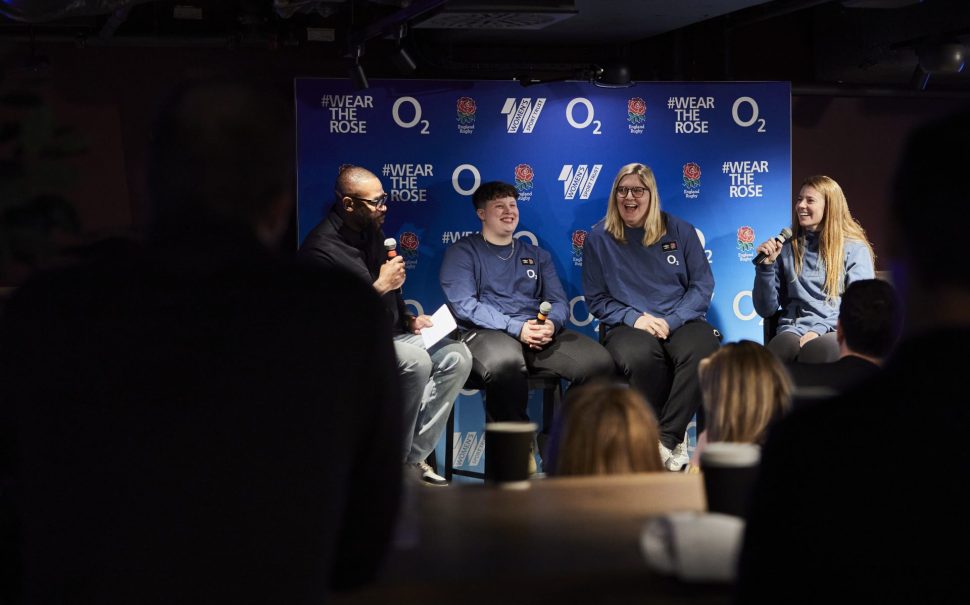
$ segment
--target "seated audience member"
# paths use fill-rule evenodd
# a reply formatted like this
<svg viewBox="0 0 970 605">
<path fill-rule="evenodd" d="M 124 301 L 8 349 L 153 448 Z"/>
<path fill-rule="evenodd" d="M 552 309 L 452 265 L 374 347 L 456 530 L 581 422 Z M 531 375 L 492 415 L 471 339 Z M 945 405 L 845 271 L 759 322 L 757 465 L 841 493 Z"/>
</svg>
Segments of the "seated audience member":
<svg viewBox="0 0 970 605">
<path fill-rule="evenodd" d="M 699 467 L 700 454 L 707 443 L 722 442 L 761 444 L 770 423 L 783 415 L 790 407 L 792 386 L 790 378 L 777 358 L 761 345 L 750 341 L 725 344 L 715 353 L 701 361 L 699 368 L 699 380 L 707 424 L 706 430 L 699 436 L 691 467 Z"/>
<path fill-rule="evenodd" d="M 661 437 L 658 446 L 668 470 L 680 471 L 689 463 L 687 426 L 702 404 L 696 377 L 699 361 L 717 349 L 720 344 L 714 329 L 706 320 L 714 288 L 714 277 L 694 226 L 662 210 L 656 179 L 651 168 L 637 162 L 622 167 L 616 176 L 606 206 L 606 215 L 589 233 L 583 250 L 583 287 L 589 311 L 607 327 L 604 345 L 631 386 L 641 392 L 652 406 L 660 425 Z M 698 413 L 698 424 L 703 425 L 703 415 Z"/>
<path fill-rule="evenodd" d="M 657 421 L 641 395 L 629 387 L 597 382 L 572 389 L 568 394 L 562 414 L 558 419 L 550 448 L 550 474 L 558 476 L 575 475 L 599 475 L 665 471 L 657 445 L 659 434 Z"/>
<path fill-rule="evenodd" d="M 403 401 L 403 463 L 416 471 L 421 480 L 430 485 L 442 486 L 448 483 L 425 461 L 443 435 L 452 406 L 471 369 L 471 355 L 465 344 L 446 338 L 426 351 L 420 332 L 431 325 L 431 318 L 425 315 L 413 316 L 407 311 L 401 291 L 406 276 L 404 260 L 399 256 L 388 259 L 382 227 L 387 211 L 387 196 L 378 177 L 363 167 L 341 166 L 335 189 L 336 199 L 327 216 L 308 234 L 299 251 L 300 258 L 318 266 L 348 271 L 372 286 L 384 301 L 384 311 L 370 321 L 380 321 L 385 316 L 392 327 Z"/>
<path fill-rule="evenodd" d="M 9 300 L 0 325 L 0 489 L 11 489 L 23 563 L 22 583 L 1 586 L 33 604 L 324 603 L 330 589 L 357 585 L 373 577 L 389 543 L 401 489 L 399 393 L 395 381 L 373 379 L 394 372 L 394 359 L 388 326 L 371 318 L 382 310 L 374 292 L 346 274 L 294 266 L 274 253 L 292 213 L 293 126 L 284 102 L 238 84 L 210 82 L 181 89 L 164 107 L 153 133 L 148 172 L 155 219 L 148 242 L 115 254 L 105 251 L 73 266 L 35 275 Z"/>
<path fill-rule="evenodd" d="M 581 384 L 593 378 L 611 376 L 615 368 L 609 354 L 595 341 L 565 327 L 568 314 L 568 301 L 548 251 L 512 236 L 519 222 L 518 192 L 514 186 L 503 182 L 491 182 L 480 185 L 471 198 L 482 225 L 481 233 L 462 238 L 446 251 L 440 271 L 441 285 L 449 305 L 474 356 L 472 372 L 484 382 L 487 416 L 494 421 L 527 421 L 528 373 L 537 370 L 551 372 L 575 384 Z M 543 301 L 552 303 L 545 321 L 536 318 Z"/>
<path fill-rule="evenodd" d="M 893 288 L 887 281 L 872 279 L 856 281 L 848 286 L 842 297 L 836 331 L 840 357 L 838 361 L 818 364 L 796 363 L 789 365 L 788 369 L 796 386 L 796 401 L 800 392 L 808 394 L 812 390 L 821 389 L 830 394 L 838 393 L 875 375 L 895 344 L 899 334 L 901 320 L 898 302 Z"/>
<path fill-rule="evenodd" d="M 960 546 L 970 542 L 970 526 L 966 521 L 967 491 L 970 474 L 970 408 L 966 380 L 966 351 L 970 336 L 970 265 L 965 260 L 962 211 L 970 202 L 970 179 L 940 177 L 940 166 L 958 166 L 970 163 L 970 113 L 965 112 L 918 128 L 907 142 L 892 185 L 890 266 L 906 312 L 902 338 L 877 380 L 868 381 L 844 395 L 795 410 L 772 428 L 763 450 L 760 477 L 754 489 L 739 569 L 737 603 L 940 603 L 965 601 L 970 591 L 970 580 Z M 932 243 L 925 241 L 924 234 L 932 234 Z"/>
</svg>

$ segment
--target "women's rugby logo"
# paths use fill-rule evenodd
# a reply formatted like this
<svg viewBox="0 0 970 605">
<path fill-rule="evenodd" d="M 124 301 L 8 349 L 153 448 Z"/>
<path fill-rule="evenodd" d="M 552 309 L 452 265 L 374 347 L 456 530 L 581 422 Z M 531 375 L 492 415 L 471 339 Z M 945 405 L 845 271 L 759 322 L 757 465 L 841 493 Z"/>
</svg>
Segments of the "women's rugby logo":
<svg viewBox="0 0 970 605">
<path fill-rule="evenodd" d="M 630 132 L 634 134 L 641 134 L 644 129 L 646 106 L 645 101 L 639 97 L 635 97 L 628 100 L 628 104 L 627 108 L 628 114 L 628 123 Z"/>
<path fill-rule="evenodd" d="M 520 164 L 515 167 L 514 174 L 515 187 L 519 193 L 519 201 L 529 201 L 532 195 L 534 175 L 532 167 L 528 164 Z"/>
<path fill-rule="evenodd" d="M 412 232 L 404 232 L 400 234 L 399 243 L 401 254 L 405 260 L 405 265 L 407 269 L 413 269 L 417 264 L 418 249 L 420 244 L 418 236 Z"/>
<path fill-rule="evenodd" d="M 577 230 L 572 233 L 572 251 L 573 261 L 575 266 L 582 266 L 582 259 L 583 251 L 588 232 L 584 230 Z"/>
<path fill-rule="evenodd" d="M 737 247 L 740 252 L 738 255 L 740 261 L 746 262 L 751 260 L 753 256 L 752 250 L 754 249 L 755 233 L 753 229 L 749 226 L 740 226 L 737 231 Z"/>
<path fill-rule="evenodd" d="M 685 197 L 689 199 L 696 199 L 699 194 L 701 171 L 700 166 L 694 162 L 688 162 L 683 167 L 682 171 L 683 175 L 684 193 Z"/>
<path fill-rule="evenodd" d="M 464 96 L 457 99 L 457 122 L 459 134 L 469 134 L 474 132 L 477 107 L 475 100 L 469 97 Z"/>
</svg>

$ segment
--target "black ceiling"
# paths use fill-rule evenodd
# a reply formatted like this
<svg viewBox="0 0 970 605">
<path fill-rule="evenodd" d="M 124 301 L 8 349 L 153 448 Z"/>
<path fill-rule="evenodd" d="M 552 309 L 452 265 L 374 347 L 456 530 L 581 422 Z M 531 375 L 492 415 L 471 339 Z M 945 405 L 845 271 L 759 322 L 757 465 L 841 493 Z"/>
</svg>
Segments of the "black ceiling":
<svg viewBox="0 0 970 605">
<path fill-rule="evenodd" d="M 791 80 L 799 91 L 867 90 L 890 94 L 961 94 L 970 93 L 970 76 L 956 71 L 970 39 L 970 2 L 963 0 L 620 0 L 528 0 L 521 2 L 490 0 L 274 0 L 176 0 L 3 0 L 0 4 L 0 42 L 120 46 L 253 48 L 319 56 L 323 65 L 339 66 L 360 45 L 367 75 L 400 77 L 388 58 L 401 43 L 419 67 L 414 77 L 454 77 L 551 79 L 585 73 L 590 66 L 628 65 L 634 80 Z M 437 23 L 459 27 L 455 29 L 429 28 Z"/>
</svg>

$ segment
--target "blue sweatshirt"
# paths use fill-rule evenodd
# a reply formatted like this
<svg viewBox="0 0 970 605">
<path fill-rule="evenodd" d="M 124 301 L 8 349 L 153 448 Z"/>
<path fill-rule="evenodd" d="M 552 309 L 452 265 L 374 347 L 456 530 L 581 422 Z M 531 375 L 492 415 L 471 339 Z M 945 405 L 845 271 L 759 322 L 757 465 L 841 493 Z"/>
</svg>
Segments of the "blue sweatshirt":
<svg viewBox="0 0 970 605">
<path fill-rule="evenodd" d="M 440 282 L 449 306 L 459 325 L 468 328 L 481 328 L 501 330 L 518 339 L 523 325 L 527 320 L 536 318 L 540 303 L 545 300 L 553 304 L 549 317 L 558 332 L 564 325 L 568 314 L 568 304 L 565 293 L 548 252 L 521 239 L 513 239 L 514 251 L 509 259 L 501 260 L 510 254 L 510 246 L 487 245 L 481 234 L 477 233 L 462 238 L 446 251 L 440 271 Z"/>
<path fill-rule="evenodd" d="M 710 304 L 714 286 L 713 274 L 694 227 L 685 221 L 663 212 L 662 218 L 666 223 L 667 233 L 651 246 L 642 245 L 644 229 L 625 227 L 626 244 L 618 242 L 604 228 L 605 219 L 594 225 L 585 242 L 583 257 L 583 282 L 587 306 L 593 315 L 609 326 L 624 324 L 632 327 L 644 311 L 665 320 L 672 332 L 688 321 L 704 318 Z"/>
<path fill-rule="evenodd" d="M 774 263 L 767 265 L 757 265 L 753 293 L 753 301 L 756 312 L 763 317 L 771 317 L 780 307 L 785 311 L 779 321 L 777 333 L 793 332 L 801 336 L 810 331 L 822 335 L 835 330 L 841 296 L 827 301 L 824 286 L 826 270 L 819 256 L 819 238 L 815 232 L 807 232 L 805 238 L 802 270 L 797 276 L 794 267 L 794 258 L 790 243 L 786 244 Z M 844 253 L 844 279 L 842 290 L 855 280 L 874 278 L 873 260 L 868 248 L 862 241 L 845 240 Z"/>
</svg>

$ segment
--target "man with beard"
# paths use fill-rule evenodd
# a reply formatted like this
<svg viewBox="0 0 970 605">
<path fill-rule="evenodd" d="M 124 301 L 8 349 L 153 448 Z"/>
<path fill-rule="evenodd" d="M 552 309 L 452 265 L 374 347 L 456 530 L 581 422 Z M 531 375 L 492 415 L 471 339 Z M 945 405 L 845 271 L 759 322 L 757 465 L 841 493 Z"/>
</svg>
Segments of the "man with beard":
<svg viewBox="0 0 970 605">
<path fill-rule="evenodd" d="M 404 427 L 404 464 L 415 468 L 424 482 L 431 485 L 446 485 L 446 480 L 435 472 L 425 460 L 439 440 L 454 402 L 471 369 L 471 354 L 463 343 L 445 338 L 429 350 L 425 350 L 420 331 L 432 324 L 427 315 L 413 316 L 407 312 L 400 289 L 406 278 L 404 260 L 400 256 L 389 259 L 383 244 L 385 237 L 381 228 L 387 212 L 387 196 L 378 177 L 362 167 L 346 165 L 340 168 L 335 189 L 336 200 L 329 213 L 307 236 L 298 254 L 307 261 L 324 266 L 343 268 L 371 284 L 383 300 L 387 318 L 392 328 L 402 390 Z"/>
</svg>

